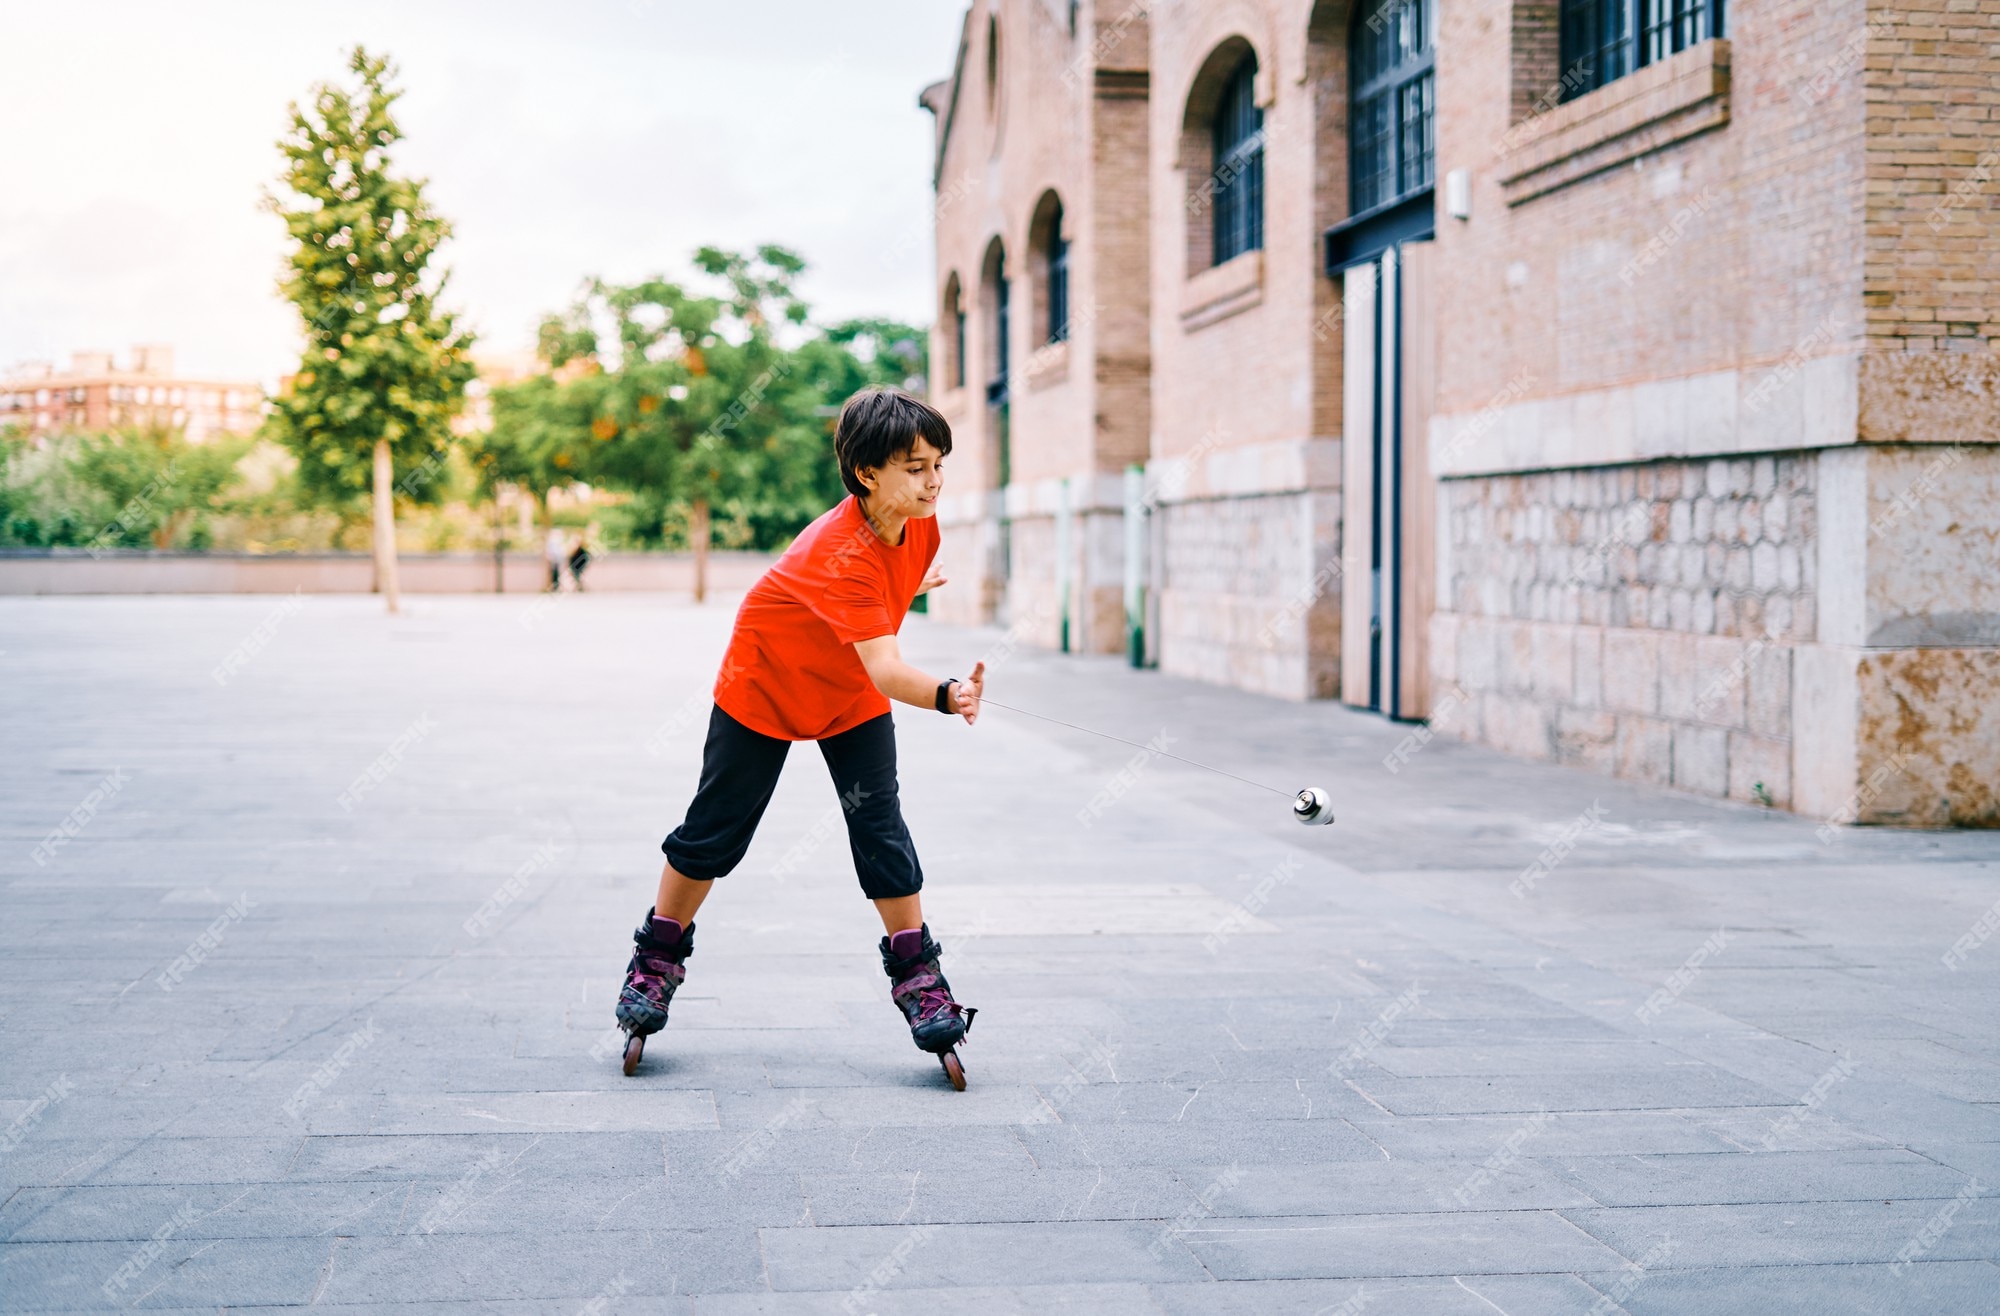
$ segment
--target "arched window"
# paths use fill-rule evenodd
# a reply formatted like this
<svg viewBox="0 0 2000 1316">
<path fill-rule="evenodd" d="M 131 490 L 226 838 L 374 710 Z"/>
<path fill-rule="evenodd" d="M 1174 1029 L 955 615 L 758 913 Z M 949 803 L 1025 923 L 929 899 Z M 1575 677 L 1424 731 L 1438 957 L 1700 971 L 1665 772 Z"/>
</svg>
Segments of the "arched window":
<svg viewBox="0 0 2000 1316">
<path fill-rule="evenodd" d="M 1350 121 L 1350 212 L 1354 217 L 1383 208 L 1432 187 L 1434 172 L 1434 60 L 1435 0 L 1372 0 L 1354 26 L 1350 58 L 1352 94 Z"/>
<path fill-rule="evenodd" d="M 946 388 L 955 388 L 964 386 L 966 375 L 965 355 L 966 339 L 966 319 L 962 286 L 958 275 L 955 271 L 947 278 L 942 304 L 940 327 L 943 337 L 946 356 L 942 373 Z"/>
<path fill-rule="evenodd" d="M 1559 41 L 1563 100 L 1569 100 L 1710 38 L 1724 35 L 1725 17 L 1723 0 L 1562 0 Z"/>
<path fill-rule="evenodd" d="M 986 31 L 985 88 L 988 115 L 994 114 L 997 108 L 1001 73 L 1000 31 L 997 16 L 990 16 Z"/>
<path fill-rule="evenodd" d="M 1071 325 L 1069 286 L 1069 244 L 1063 233 L 1064 207 L 1055 191 L 1047 191 L 1038 200 L 1030 221 L 1031 277 L 1040 300 L 1038 325 L 1041 343 L 1053 344 L 1067 341 Z"/>
<path fill-rule="evenodd" d="M 1213 263 L 1218 265 L 1249 251 L 1263 248 L 1263 148 L 1262 113 L 1255 100 L 1256 57 L 1246 54 L 1223 87 L 1212 124 Z"/>
</svg>

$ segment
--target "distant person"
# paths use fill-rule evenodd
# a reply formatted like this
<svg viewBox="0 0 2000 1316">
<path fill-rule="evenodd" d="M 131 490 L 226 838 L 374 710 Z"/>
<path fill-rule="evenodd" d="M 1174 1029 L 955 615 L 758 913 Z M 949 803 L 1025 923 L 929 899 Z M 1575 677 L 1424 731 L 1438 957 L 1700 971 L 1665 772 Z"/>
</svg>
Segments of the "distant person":
<svg viewBox="0 0 2000 1316">
<path fill-rule="evenodd" d="M 584 572 L 592 557 L 588 542 L 591 528 L 587 528 L 584 534 L 577 539 L 570 548 L 567 559 L 575 589 L 580 593 L 584 590 Z"/>
<path fill-rule="evenodd" d="M 562 530 L 552 525 L 545 542 L 545 555 L 548 571 L 548 582 L 545 592 L 556 592 L 560 589 L 563 566 L 568 555 L 568 541 Z"/>
</svg>

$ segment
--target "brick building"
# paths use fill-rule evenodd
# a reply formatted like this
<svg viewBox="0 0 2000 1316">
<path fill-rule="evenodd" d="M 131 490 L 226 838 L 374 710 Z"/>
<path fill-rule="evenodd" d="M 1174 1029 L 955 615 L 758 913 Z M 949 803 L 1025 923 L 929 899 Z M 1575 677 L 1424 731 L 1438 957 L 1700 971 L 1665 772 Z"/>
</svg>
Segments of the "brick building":
<svg viewBox="0 0 2000 1316">
<path fill-rule="evenodd" d="M 936 393 L 965 443 L 948 520 L 959 614 L 1010 621 L 1043 644 L 1134 653 L 1164 669 L 1290 697 L 1334 697 L 1522 754 L 1831 818 L 2000 825 L 2000 55 L 2000 0 L 1546 0 L 1322 0 L 978 0 L 968 12 L 952 76 L 922 94 L 938 125 Z"/>
<path fill-rule="evenodd" d="M 214 433 L 246 434 L 255 430 L 262 420 L 263 390 L 253 382 L 176 377 L 172 347 L 154 345 L 134 347 L 129 367 L 119 368 L 110 352 L 76 352 L 67 371 L 43 363 L 21 367 L 0 378 L 0 430 L 14 429 L 28 436 L 70 430 L 102 430 L 129 426 L 182 429 L 190 441 L 199 442 Z"/>
</svg>

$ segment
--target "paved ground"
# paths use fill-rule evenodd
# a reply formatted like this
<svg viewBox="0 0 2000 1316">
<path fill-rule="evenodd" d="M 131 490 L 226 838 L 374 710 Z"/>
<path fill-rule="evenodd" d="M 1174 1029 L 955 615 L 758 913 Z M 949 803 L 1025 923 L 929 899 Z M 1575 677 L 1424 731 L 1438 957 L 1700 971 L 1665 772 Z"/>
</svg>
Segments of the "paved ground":
<svg viewBox="0 0 2000 1316">
<path fill-rule="evenodd" d="M 1385 769 L 1407 727 L 1008 648 L 1001 636 L 911 624 L 907 648 L 942 669 L 995 647 L 995 696 L 1169 746 L 1284 785 L 1329 787 L 1342 821 L 1307 831 L 1276 797 L 996 710 L 977 730 L 913 711 L 901 717 L 908 812 L 930 876 L 930 912 L 959 995 L 981 1007 L 961 1096 L 911 1044 L 887 996 L 818 755 L 797 753 L 751 857 L 705 910 L 689 984 L 639 1078 L 620 1076 L 608 1027 L 627 942 L 693 778 L 706 692 L 731 606 L 599 597 L 422 599 L 393 621 L 364 599 L 4 599 L 0 616 L 0 1308 L 446 1305 L 551 1312 L 1630 1313 L 1977 1312 L 2000 1308 L 2000 938 L 1976 945 L 2000 895 L 2000 836 L 1866 832 L 1819 840 L 1814 823 L 1634 788 L 1440 741 Z"/>
</svg>

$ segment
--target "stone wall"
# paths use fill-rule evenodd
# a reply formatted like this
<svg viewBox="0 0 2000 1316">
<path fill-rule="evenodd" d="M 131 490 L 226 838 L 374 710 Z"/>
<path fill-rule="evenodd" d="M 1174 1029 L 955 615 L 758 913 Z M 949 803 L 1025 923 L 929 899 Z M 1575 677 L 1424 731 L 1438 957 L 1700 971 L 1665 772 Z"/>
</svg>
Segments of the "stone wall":
<svg viewBox="0 0 2000 1316">
<path fill-rule="evenodd" d="M 1159 611 L 1157 645 L 1163 671 L 1294 699 L 1333 697 L 1339 690 L 1339 542 L 1325 538 L 1323 528 L 1337 524 L 1337 495 L 1301 491 L 1267 495 L 1166 502 L 1154 513 Z"/>
<path fill-rule="evenodd" d="M 1438 693 L 1456 695 L 1438 729 L 1523 754 L 1706 794 L 1789 808 L 1791 801 L 1792 649 L 1816 635 L 1818 548 L 1813 454 L 1749 458 L 1674 461 L 1445 481 L 1440 489 L 1439 613 L 1432 620 L 1433 670 Z"/>
</svg>

